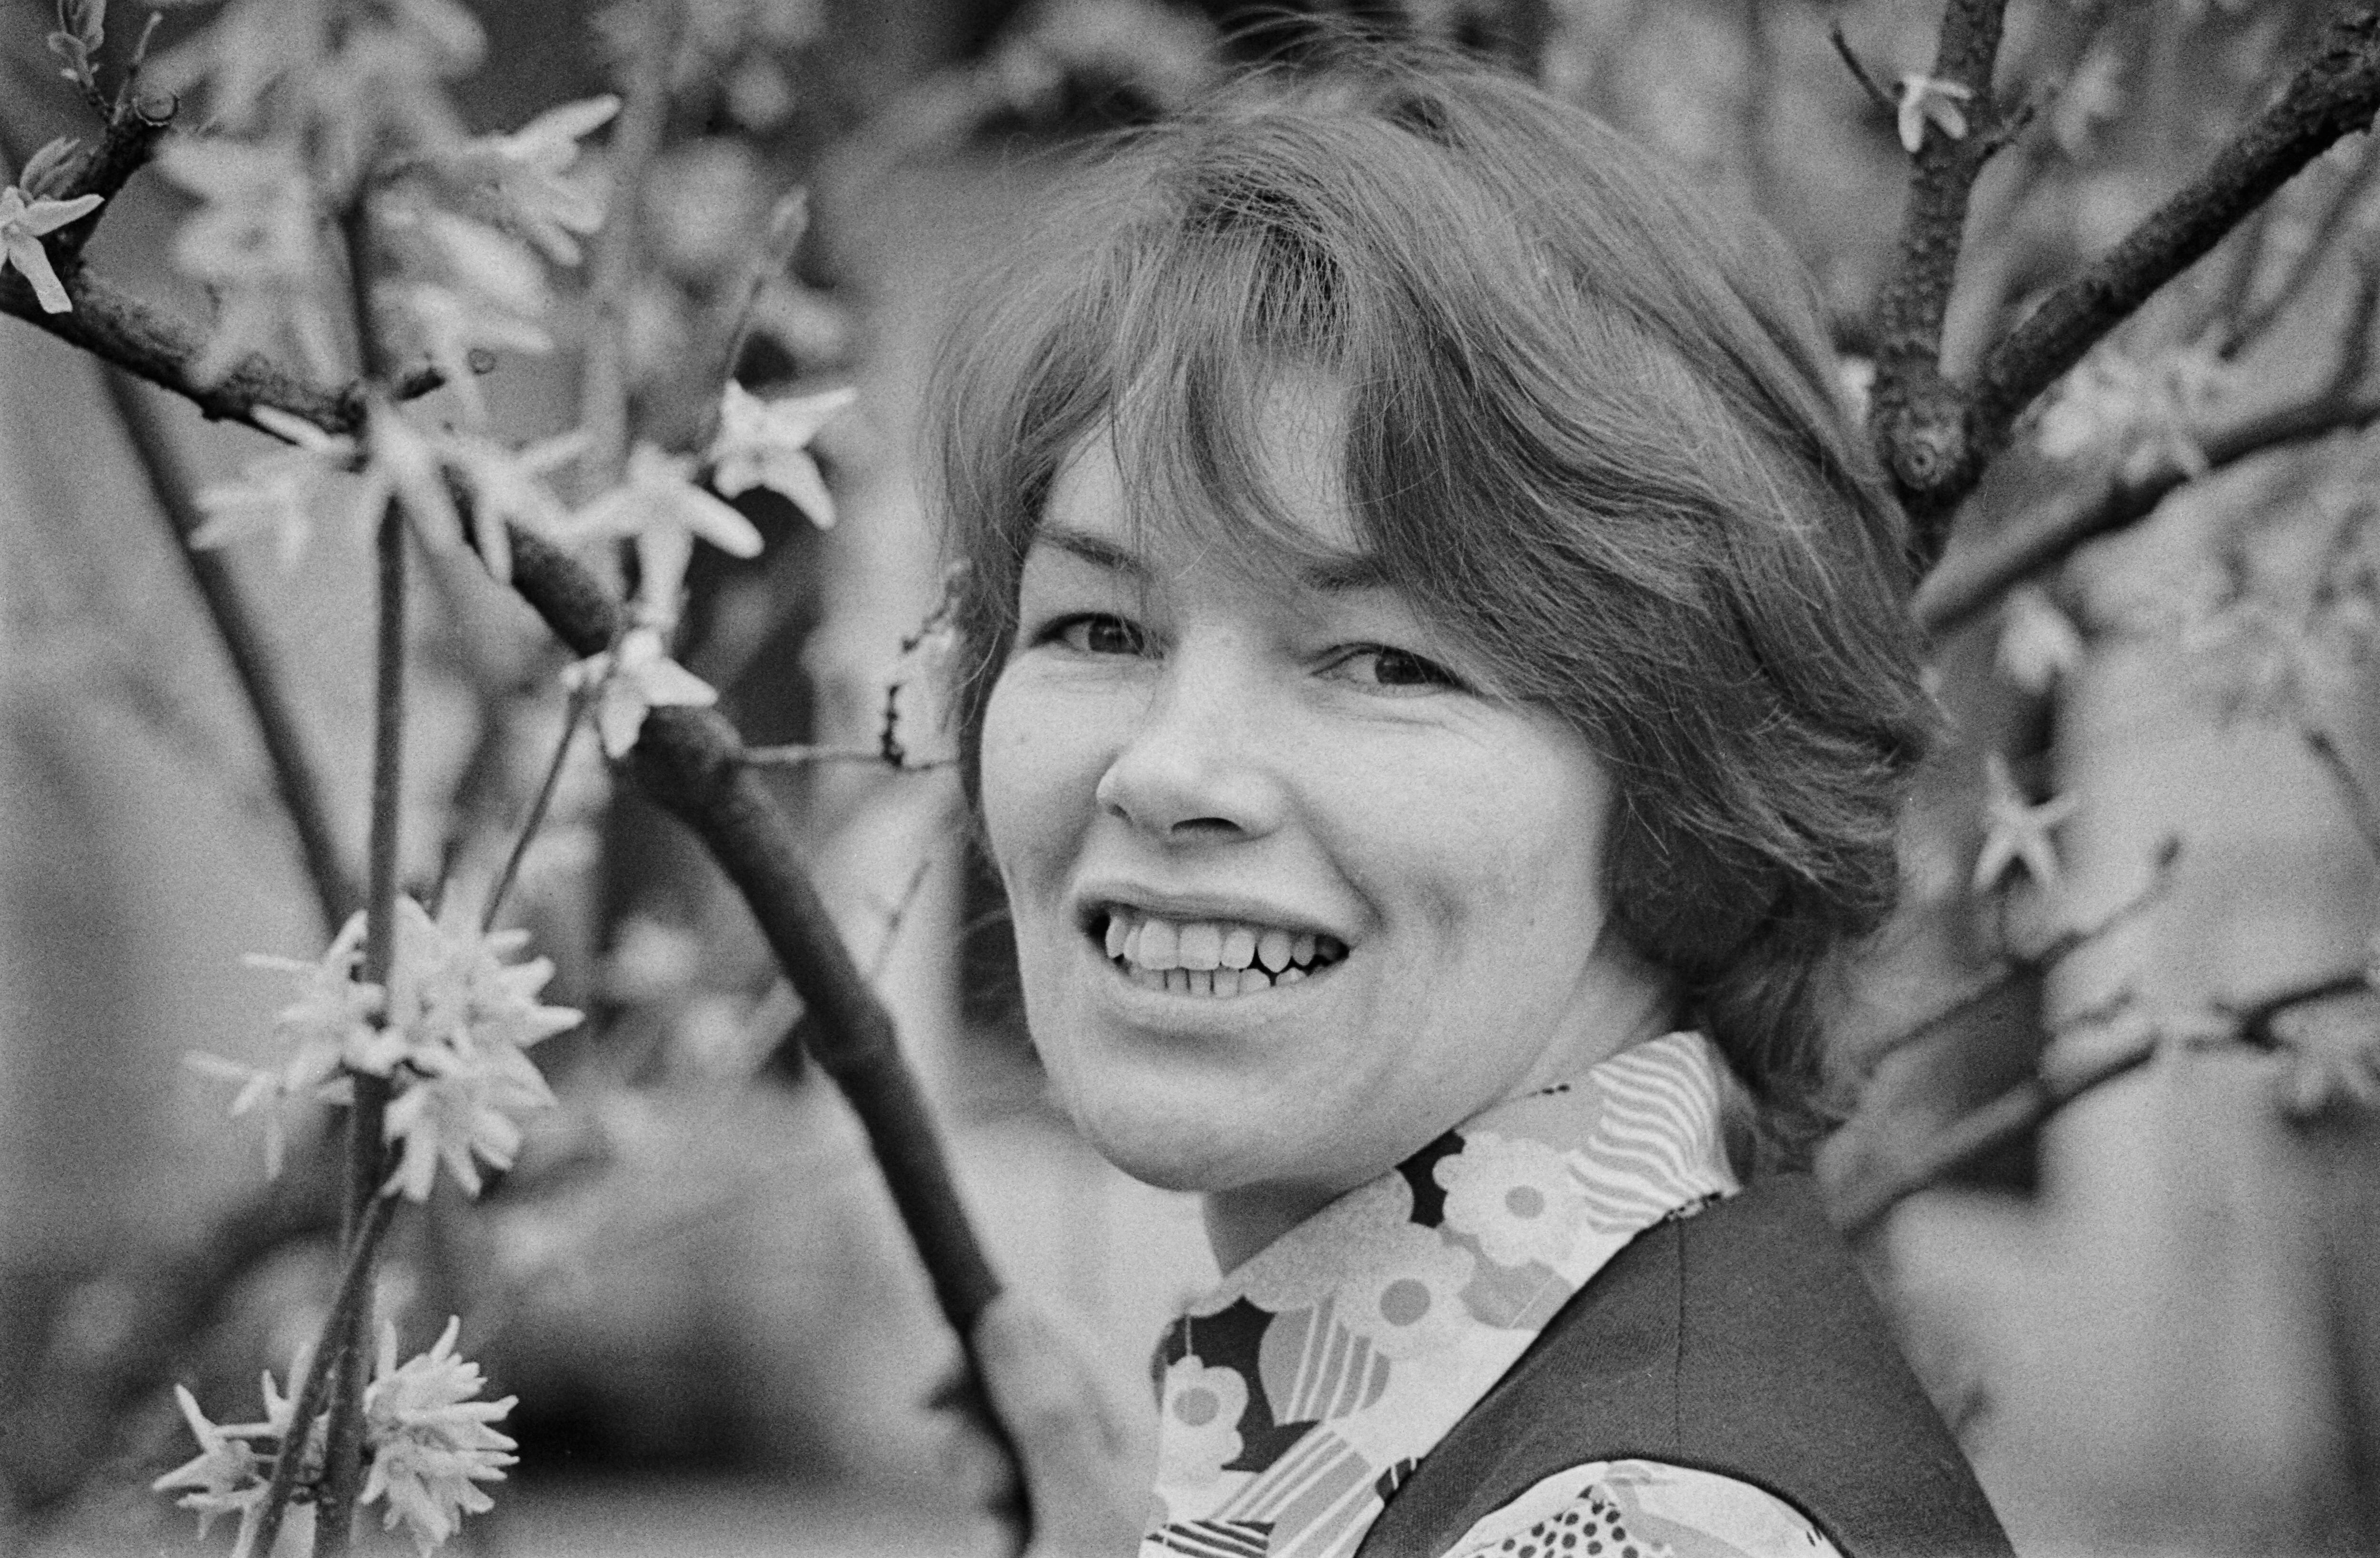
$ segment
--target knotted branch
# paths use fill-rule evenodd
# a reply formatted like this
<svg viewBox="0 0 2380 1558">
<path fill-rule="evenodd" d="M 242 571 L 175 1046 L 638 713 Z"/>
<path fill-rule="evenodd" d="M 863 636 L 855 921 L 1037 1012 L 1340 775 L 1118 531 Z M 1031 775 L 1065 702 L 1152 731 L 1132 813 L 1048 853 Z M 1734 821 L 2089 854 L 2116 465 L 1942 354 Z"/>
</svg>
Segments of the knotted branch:
<svg viewBox="0 0 2380 1558">
<path fill-rule="evenodd" d="M 1929 561 L 1940 554 L 1951 515 L 1975 485 L 2027 407 L 2155 292 L 2195 262 L 2312 161 L 2347 134 L 2368 129 L 2380 107 L 2380 2 L 2355 0 L 2332 19 L 2315 51 L 2271 103 L 2218 152 L 2204 169 L 2107 252 L 2051 293 L 1987 351 L 1973 384 L 1954 383 L 1940 369 L 1940 330 L 1956 274 L 1961 236 L 1973 180 L 2012 121 L 1988 91 L 2005 0 L 1951 0 L 1945 16 L 1935 77 L 1973 92 L 1975 120 L 1963 139 L 1929 127 L 1912 175 L 1895 273 L 1878 301 L 1878 359 L 1871 436 L 1916 528 L 1921 554 Z M 2129 521 L 2141 495 L 2126 493 L 2095 508 L 2055 535 L 2045 533 L 2030 544 L 2044 562 L 2085 536 Z"/>
</svg>

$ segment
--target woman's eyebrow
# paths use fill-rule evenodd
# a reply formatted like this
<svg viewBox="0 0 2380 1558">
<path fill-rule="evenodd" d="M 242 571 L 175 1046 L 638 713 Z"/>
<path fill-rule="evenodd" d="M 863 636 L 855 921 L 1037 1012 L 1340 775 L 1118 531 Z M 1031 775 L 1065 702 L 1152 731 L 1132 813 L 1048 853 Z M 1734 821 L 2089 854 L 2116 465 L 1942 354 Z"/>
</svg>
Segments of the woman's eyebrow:
<svg viewBox="0 0 2380 1558">
<path fill-rule="evenodd" d="M 1395 581 L 1390 569 L 1377 554 L 1369 553 L 1343 553 L 1324 556 L 1297 569 L 1297 578 L 1307 588 L 1320 594 L 1339 594 L 1393 587 Z M 1045 525 L 1033 532 L 1033 545 L 1048 544 L 1100 569 L 1145 582 L 1150 570 L 1141 557 L 1128 547 L 1104 536 L 1062 525 Z"/>
<path fill-rule="evenodd" d="M 1047 544 L 1103 570 L 1139 579 L 1146 579 L 1148 569 L 1133 551 L 1104 537 L 1062 526 L 1044 525 L 1033 533 L 1032 545 Z"/>
</svg>

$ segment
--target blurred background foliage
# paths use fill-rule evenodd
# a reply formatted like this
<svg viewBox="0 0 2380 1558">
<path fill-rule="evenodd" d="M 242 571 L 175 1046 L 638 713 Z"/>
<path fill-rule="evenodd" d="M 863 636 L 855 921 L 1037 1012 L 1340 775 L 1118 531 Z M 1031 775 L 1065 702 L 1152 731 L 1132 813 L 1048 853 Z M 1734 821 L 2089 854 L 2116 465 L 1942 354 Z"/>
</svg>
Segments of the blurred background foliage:
<svg viewBox="0 0 2380 1558">
<path fill-rule="evenodd" d="M 2149 512 L 1937 634 L 1934 663 L 1949 735 L 1909 821 L 1906 912 L 1842 990 L 1838 1059 L 1858 1102 L 1820 1168 L 2022 1551 L 2380 1552 L 2380 1168 L 2374 1123 L 2372 699 L 2374 469 L 2366 354 L 2380 213 L 2364 136 L 2313 166 L 2069 378 L 1961 515 L 1951 562 L 2111 481 L 2172 485 Z M 891 707 L 916 755 L 932 756 L 930 698 L 902 648 L 933 603 L 939 572 L 910 449 L 925 358 L 953 279 L 1037 201 L 1090 135 L 1166 113 L 1235 67 L 1298 58 L 1318 17 L 1448 39 L 1507 60 L 1658 147 L 1715 199 L 1767 216 L 1818 277 L 1856 384 L 1909 175 L 1892 109 L 1854 80 L 1829 30 L 1884 84 L 1928 68 L 1941 10 L 1932 0 L 1360 0 L 1320 7 L 1117 0 L 692 0 L 626 328 L 639 423 L 663 432 L 702 411 L 702 341 L 747 274 L 779 195 L 806 187 L 813 221 L 791 268 L 764 287 L 739 376 L 764 392 L 858 384 L 863 407 L 820 441 L 841 522 L 822 532 L 766 490 L 737 500 L 771 543 L 758 561 L 701 556 L 679 658 L 715 686 L 749 741 L 874 749 Z M 83 359 L 14 327 L 0 342 L 0 1549 L 157 1552 L 185 1529 L 146 1481 L 181 1455 L 170 1380 L 235 1394 L 312 1334 L 327 1293 L 328 1172 L 307 1154 L 272 1188 L 185 1050 L 261 1058 L 274 993 L 237 955 L 310 952 L 321 931 L 236 689 Z M 462 1540 L 495 1552 L 946 1551 L 966 1540 L 923 1401 L 954 1357 L 847 1114 L 783 1041 L 801 1013 L 712 867 L 582 745 L 525 876 L 519 909 L 589 1026 L 540 1052 L 565 1101 L 484 1201 L 438 1201 L 397 1248 L 382 1303 L 465 1319 L 465 1348 L 520 1399 L 516 1481 Z M 1114 1175 L 1050 1112 L 1002 982 L 1004 928 L 946 772 L 820 760 L 777 772 L 832 907 L 901 1019 L 1003 1272 L 1073 1316 L 1129 1394 L 1159 1320 L 1212 1275 L 1190 1206 Z M 1955 372 L 2036 294 L 2124 234 L 2267 98 L 2330 11 L 2311 0 L 2018 0 L 1999 71 L 2038 111 L 1979 185 L 1943 353 Z M 562 718 L 558 653 L 517 602 L 433 568 L 419 637 L 407 873 L 421 884 L 491 869 L 526 808 Z M 234 555 L 360 853 L 369 573 L 360 549 L 319 546 L 293 571 L 260 549 Z M 611 82 L 632 11 L 552 0 L 481 0 L 488 65 L 457 89 L 473 130 L 504 129 Z M 164 262 L 187 198 L 144 177 L 113 209 L 92 262 L 200 318 L 205 297 Z M 1 41 L 11 160 L 77 123 L 42 48 L 48 5 L 8 0 Z M 567 426 L 575 403 L 566 292 L 556 358 L 500 360 L 483 383 L 513 437 Z M 255 438 L 179 418 L 186 457 L 209 476 L 237 470 Z M 2222 431 L 2300 405 L 2335 412 L 2243 453 Z M 163 12 L 167 54 L 213 13 Z"/>
</svg>

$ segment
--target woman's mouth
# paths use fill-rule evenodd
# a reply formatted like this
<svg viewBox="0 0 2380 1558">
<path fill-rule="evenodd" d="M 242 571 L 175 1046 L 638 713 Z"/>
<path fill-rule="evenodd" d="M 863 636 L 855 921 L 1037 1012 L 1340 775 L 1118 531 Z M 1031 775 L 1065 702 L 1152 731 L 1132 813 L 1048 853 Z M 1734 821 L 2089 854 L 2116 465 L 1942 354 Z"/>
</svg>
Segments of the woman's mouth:
<svg viewBox="0 0 2380 1558">
<path fill-rule="evenodd" d="M 1112 967 L 1141 987 L 1196 996 L 1232 997 L 1296 983 L 1324 972 L 1346 957 L 1347 946 L 1330 935 L 1245 922 L 1168 919 L 1116 904 L 1106 910 L 1104 924 L 1093 927 Z"/>
</svg>

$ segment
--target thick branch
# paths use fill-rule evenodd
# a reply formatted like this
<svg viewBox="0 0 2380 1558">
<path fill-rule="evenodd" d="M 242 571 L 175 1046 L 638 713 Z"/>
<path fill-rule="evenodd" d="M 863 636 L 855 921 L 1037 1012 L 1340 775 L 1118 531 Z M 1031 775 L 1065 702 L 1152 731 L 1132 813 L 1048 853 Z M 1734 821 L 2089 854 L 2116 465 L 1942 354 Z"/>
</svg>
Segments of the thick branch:
<svg viewBox="0 0 2380 1558">
<path fill-rule="evenodd" d="M 360 905 L 360 895 L 336 842 L 322 782 L 268 647 L 227 560 L 218 552 L 195 550 L 188 542 L 204 518 L 195 499 L 195 484 L 158 409 L 128 373 L 103 365 L 101 379 L 160 510 L 164 514 L 257 724 L 277 791 L 297 835 L 304 866 L 329 935 Z"/>
<path fill-rule="evenodd" d="M 745 761 L 741 738 L 725 720 L 707 711 L 660 708 L 650 712 L 632 764 L 640 787 L 698 834 L 746 900 L 812 1020 L 803 1026 L 815 1060 L 842 1088 L 863 1124 L 948 1317 L 965 1337 L 998 1287 L 956 1199 L 939 1139 L 898 1047 L 893 1023 L 844 944 L 807 877 L 789 825 Z M 591 655 L 610 646 L 621 625 L 620 608 L 576 561 L 529 531 L 515 529 L 515 586 L 576 654 Z"/>
<path fill-rule="evenodd" d="M 81 255 L 116 196 L 137 172 L 152 158 L 158 143 L 169 128 L 176 106 L 169 97 L 153 105 L 128 89 L 119 99 L 98 142 L 81 153 L 69 179 L 53 197 L 70 200 L 88 194 L 100 195 L 104 203 L 91 214 L 47 237 L 46 245 L 55 268 L 64 276 L 80 264 Z"/>
<path fill-rule="evenodd" d="M 1894 270 L 1877 303 L 1877 371 L 1870 428 L 1880 456 L 1913 517 L 1925 525 L 1934 515 L 1927 499 L 1965 450 L 1965 396 L 1942 374 L 1939 359 L 1943 323 L 1951 298 L 1973 184 L 2000 140 L 2001 112 L 1991 90 L 2007 0 L 1950 0 L 1945 12 L 1932 79 L 1963 91 L 1969 133 L 1958 138 L 1929 123 L 1917 153 L 1905 205 Z"/>
<path fill-rule="evenodd" d="M 0 312 L 13 315 L 127 371 L 191 401 L 211 420 L 231 420 L 253 424 L 252 409 L 260 404 L 278 408 L 334 432 L 353 432 L 362 424 L 364 401 L 359 384 L 328 391 L 251 354 L 218 384 L 201 385 L 188 372 L 205 347 L 204 334 L 85 269 L 64 280 L 75 308 L 69 312 L 52 314 L 42 310 L 13 267 L 0 275 Z"/>
<path fill-rule="evenodd" d="M 2213 248 L 2242 219 L 2343 136 L 2368 129 L 2380 107 L 2380 6 L 2364 1 L 2347 7 L 2329 26 L 2317 51 L 2269 107 L 2222 149 L 2204 171 L 2084 272 L 2051 293 L 1987 355 L 1974 400 L 1979 452 L 1988 453 L 2020 412 L 2148 298 Z"/>
<path fill-rule="evenodd" d="M 2022 581 L 2058 564 L 2092 540 L 2126 528 L 2146 517 L 2169 494 L 2192 478 L 2169 464 L 2146 476 L 2128 481 L 2113 471 L 2097 483 L 2071 485 L 2055 501 L 2013 520 L 1988 539 L 1946 557 L 1925 580 L 1912 602 L 1912 613 L 1924 631 L 1937 639 L 1966 624 Z M 2221 468 L 2274 449 L 2380 420 L 2380 392 L 2366 389 L 2349 395 L 2324 394 L 2251 420 L 2209 436 L 2200 444 L 2212 469 Z"/>
</svg>

